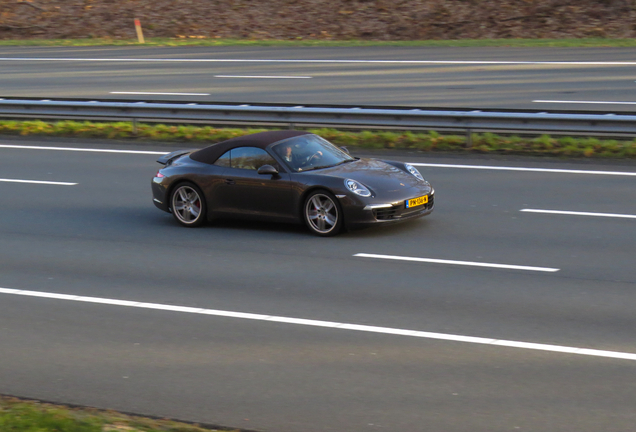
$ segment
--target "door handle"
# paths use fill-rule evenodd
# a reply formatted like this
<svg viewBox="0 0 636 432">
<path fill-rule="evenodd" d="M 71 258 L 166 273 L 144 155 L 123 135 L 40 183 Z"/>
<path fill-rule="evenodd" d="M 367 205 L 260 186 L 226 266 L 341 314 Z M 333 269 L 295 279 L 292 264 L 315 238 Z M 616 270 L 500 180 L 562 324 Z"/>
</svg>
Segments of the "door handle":
<svg viewBox="0 0 636 432">
<path fill-rule="evenodd" d="M 234 183 L 236 182 L 232 179 L 226 179 L 224 180 L 225 184 L 232 185 L 236 184 Z"/>
</svg>

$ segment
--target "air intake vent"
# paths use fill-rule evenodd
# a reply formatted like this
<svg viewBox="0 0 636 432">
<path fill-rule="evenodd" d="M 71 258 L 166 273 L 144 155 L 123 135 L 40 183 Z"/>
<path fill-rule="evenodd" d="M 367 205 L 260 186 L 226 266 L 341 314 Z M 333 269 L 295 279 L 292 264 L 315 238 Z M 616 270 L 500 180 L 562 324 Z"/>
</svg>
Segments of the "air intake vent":
<svg viewBox="0 0 636 432">
<path fill-rule="evenodd" d="M 389 220 L 394 219 L 395 215 L 396 215 L 397 209 L 396 207 L 392 207 L 390 208 L 383 208 L 374 210 L 374 215 L 377 220 Z"/>
</svg>

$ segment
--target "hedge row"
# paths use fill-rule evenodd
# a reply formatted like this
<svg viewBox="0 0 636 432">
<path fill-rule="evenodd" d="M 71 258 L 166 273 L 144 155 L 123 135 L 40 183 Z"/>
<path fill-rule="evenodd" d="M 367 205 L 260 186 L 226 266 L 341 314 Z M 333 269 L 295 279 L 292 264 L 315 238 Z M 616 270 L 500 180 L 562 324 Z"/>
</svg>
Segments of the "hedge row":
<svg viewBox="0 0 636 432">
<path fill-rule="evenodd" d="M 492 133 L 472 134 L 472 146 L 467 147 L 465 135 L 441 135 L 435 132 L 344 131 L 324 128 L 310 130 L 337 145 L 370 149 L 407 149 L 423 151 L 467 152 L 478 153 L 511 154 L 583 157 L 636 158 L 636 139 L 629 141 L 605 140 L 594 138 L 554 137 L 546 135 L 535 138 L 512 136 L 500 136 Z M 212 143 L 264 130 L 260 129 L 215 128 L 207 126 L 196 126 L 149 124 L 139 124 L 135 127 L 130 122 L 108 123 L 99 123 L 68 121 L 51 122 L 35 121 L 0 121 L 0 134 L 9 135 L 42 135 L 66 137 L 121 139 L 130 139 L 152 141 L 170 141 L 206 143 Z"/>
<path fill-rule="evenodd" d="M 70 407 L 31 400 L 22 400 L 17 398 L 0 395 L 0 431 L 5 432 L 105 432 L 109 431 L 150 432 L 221 432 L 214 429 L 204 428 L 197 425 L 163 419 L 155 419 L 125 414 L 110 410 L 101 410 L 93 408 Z"/>
</svg>

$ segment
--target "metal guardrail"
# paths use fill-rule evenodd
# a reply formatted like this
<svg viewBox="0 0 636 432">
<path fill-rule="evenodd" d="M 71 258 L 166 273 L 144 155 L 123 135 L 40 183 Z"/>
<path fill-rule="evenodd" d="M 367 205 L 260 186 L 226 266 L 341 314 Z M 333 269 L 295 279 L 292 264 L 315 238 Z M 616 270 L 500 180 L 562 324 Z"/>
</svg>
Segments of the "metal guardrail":
<svg viewBox="0 0 636 432">
<path fill-rule="evenodd" d="M 573 113 L 561 112 L 528 112 L 422 109 L 404 107 L 384 108 L 374 108 L 343 106 L 330 107 L 308 106 L 192 103 L 101 101 L 77 100 L 68 101 L 13 99 L 0 99 L 0 117 L 25 118 L 113 120 L 184 123 L 192 122 L 214 124 L 266 124 L 290 127 L 301 126 L 334 126 L 376 129 L 408 129 L 463 130 L 469 134 L 475 131 L 499 131 L 535 133 L 555 133 L 636 135 L 636 115 L 628 114 Z"/>
</svg>

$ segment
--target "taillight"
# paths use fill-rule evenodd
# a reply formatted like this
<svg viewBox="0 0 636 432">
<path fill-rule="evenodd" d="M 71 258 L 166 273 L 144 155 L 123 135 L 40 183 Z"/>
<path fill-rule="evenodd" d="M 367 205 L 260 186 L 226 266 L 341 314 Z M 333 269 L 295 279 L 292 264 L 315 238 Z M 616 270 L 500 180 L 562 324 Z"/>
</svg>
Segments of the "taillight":
<svg viewBox="0 0 636 432">
<path fill-rule="evenodd" d="M 166 176 L 164 175 L 159 171 L 157 171 L 156 175 L 155 173 L 155 178 L 163 178 Z"/>
</svg>

